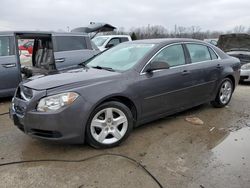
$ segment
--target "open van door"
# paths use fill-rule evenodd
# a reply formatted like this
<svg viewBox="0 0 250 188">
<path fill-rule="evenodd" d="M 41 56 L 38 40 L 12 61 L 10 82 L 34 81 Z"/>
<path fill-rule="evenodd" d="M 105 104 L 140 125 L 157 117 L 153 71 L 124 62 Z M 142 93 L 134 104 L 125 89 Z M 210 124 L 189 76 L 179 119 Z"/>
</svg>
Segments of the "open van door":
<svg viewBox="0 0 250 188">
<path fill-rule="evenodd" d="M 18 53 L 16 49 L 14 33 L 12 34 L 0 34 L 0 97 L 2 97 L 9 96 L 14 94 L 16 88 L 20 82 L 21 80 L 21 76 L 19 63 L 17 55 Z"/>
</svg>

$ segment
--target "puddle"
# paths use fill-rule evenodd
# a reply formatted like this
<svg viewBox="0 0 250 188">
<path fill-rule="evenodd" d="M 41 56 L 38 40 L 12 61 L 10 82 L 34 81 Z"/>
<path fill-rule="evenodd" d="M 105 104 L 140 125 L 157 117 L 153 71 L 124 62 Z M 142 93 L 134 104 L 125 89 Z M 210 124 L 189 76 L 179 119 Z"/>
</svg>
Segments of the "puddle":
<svg viewBox="0 0 250 188">
<path fill-rule="evenodd" d="M 245 127 L 237 131 L 233 132 L 232 132 L 218 145 L 212 150 L 214 154 L 219 160 L 225 164 L 235 165 L 240 166 L 245 165 L 250 162 L 250 145 L 249 147 L 250 141 L 250 127 Z"/>
</svg>

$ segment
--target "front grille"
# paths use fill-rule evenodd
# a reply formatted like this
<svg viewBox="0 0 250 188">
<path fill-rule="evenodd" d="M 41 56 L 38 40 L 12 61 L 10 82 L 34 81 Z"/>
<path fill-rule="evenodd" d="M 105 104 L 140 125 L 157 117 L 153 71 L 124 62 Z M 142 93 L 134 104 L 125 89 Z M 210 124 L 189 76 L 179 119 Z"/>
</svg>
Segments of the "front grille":
<svg viewBox="0 0 250 188">
<path fill-rule="evenodd" d="M 25 108 L 14 104 L 14 109 L 16 113 L 23 116 L 25 113 L 26 108 L 25 110 Z"/>
</svg>

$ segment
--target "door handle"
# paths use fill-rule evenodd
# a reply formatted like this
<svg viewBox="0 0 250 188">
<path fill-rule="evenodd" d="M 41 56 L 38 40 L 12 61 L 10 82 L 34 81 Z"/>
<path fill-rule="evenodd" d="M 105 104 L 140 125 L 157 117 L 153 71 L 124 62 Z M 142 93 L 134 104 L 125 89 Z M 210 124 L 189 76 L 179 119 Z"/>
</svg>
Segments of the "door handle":
<svg viewBox="0 0 250 188">
<path fill-rule="evenodd" d="M 221 69 L 221 65 L 219 64 L 217 64 L 216 68 L 219 69 Z"/>
<path fill-rule="evenodd" d="M 60 63 L 64 62 L 65 60 L 65 58 L 58 58 L 60 59 L 55 59 L 55 62 Z"/>
<path fill-rule="evenodd" d="M 14 63 L 10 63 L 12 64 L 3 64 L 2 66 L 5 68 L 9 68 L 16 67 L 16 64 Z"/>
<path fill-rule="evenodd" d="M 183 70 L 182 73 L 182 75 L 186 75 L 190 74 L 190 71 L 188 70 Z"/>
</svg>

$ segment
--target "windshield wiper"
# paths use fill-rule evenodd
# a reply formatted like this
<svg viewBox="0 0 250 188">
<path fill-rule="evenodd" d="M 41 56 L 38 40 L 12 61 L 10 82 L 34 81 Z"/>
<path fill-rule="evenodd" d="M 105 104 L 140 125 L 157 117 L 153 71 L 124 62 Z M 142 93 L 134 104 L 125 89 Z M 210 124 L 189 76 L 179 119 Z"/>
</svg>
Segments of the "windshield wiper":
<svg viewBox="0 0 250 188">
<path fill-rule="evenodd" d="M 88 59 L 87 59 L 84 61 L 78 64 L 79 65 L 86 67 L 88 66 L 86 65 L 89 61 L 93 59 L 97 56 L 101 54 L 103 52 L 99 52 L 101 53 L 96 54 Z"/>
<path fill-rule="evenodd" d="M 84 63 L 86 62 L 81 62 L 83 63 L 79 63 L 78 65 L 83 66 L 85 68 L 88 66 Z"/>
<path fill-rule="evenodd" d="M 115 72 L 115 70 L 109 67 L 98 66 L 94 66 L 91 68 L 100 69 L 101 69 L 109 71 Z"/>
</svg>

